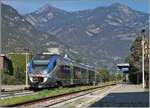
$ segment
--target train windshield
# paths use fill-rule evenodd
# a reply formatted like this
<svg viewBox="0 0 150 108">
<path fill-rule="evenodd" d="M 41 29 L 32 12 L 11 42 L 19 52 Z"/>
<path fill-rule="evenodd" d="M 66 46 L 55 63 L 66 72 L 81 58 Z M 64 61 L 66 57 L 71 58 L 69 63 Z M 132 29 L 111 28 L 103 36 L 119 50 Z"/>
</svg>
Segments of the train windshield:
<svg viewBox="0 0 150 108">
<path fill-rule="evenodd" d="M 56 59 L 55 56 L 51 55 L 36 55 L 33 59 L 32 69 L 33 73 L 47 73 L 47 72 L 52 70 L 54 67 L 56 63 Z"/>
<path fill-rule="evenodd" d="M 41 73 L 45 70 L 47 69 L 48 63 L 50 61 L 46 60 L 34 60 L 33 63 L 33 71 L 32 69 L 33 73 Z"/>
<path fill-rule="evenodd" d="M 33 68 L 33 73 L 40 73 L 47 68 L 47 65 L 34 65 Z"/>
</svg>

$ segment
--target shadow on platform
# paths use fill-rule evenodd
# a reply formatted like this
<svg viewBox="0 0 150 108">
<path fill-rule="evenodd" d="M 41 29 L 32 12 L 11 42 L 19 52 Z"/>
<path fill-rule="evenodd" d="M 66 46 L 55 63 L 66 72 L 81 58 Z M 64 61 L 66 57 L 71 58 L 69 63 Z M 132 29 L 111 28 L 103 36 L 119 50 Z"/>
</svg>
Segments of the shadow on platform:
<svg viewBox="0 0 150 108">
<path fill-rule="evenodd" d="M 107 95 L 103 98 L 91 105 L 90 107 L 148 107 L 149 105 L 149 93 L 148 91 L 146 92 L 127 92 L 123 93 L 125 92 L 121 93 L 111 93 Z"/>
</svg>

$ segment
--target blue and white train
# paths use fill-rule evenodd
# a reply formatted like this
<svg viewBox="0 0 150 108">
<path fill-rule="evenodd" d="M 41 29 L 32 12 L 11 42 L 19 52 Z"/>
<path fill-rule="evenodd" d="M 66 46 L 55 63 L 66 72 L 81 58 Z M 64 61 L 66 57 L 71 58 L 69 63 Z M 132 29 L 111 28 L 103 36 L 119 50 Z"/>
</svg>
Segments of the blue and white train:
<svg viewBox="0 0 150 108">
<path fill-rule="evenodd" d="M 97 76 L 98 74 L 98 73 L 95 69 L 91 67 L 71 60 L 72 59 L 62 57 L 62 56 L 55 54 L 50 55 L 44 54 L 38 54 L 34 56 L 33 57 L 28 66 L 28 74 L 31 88 L 46 88 L 58 86 L 68 86 L 75 85 L 88 84 L 92 84 L 93 82 L 97 82 L 96 83 L 99 81 Z"/>
</svg>

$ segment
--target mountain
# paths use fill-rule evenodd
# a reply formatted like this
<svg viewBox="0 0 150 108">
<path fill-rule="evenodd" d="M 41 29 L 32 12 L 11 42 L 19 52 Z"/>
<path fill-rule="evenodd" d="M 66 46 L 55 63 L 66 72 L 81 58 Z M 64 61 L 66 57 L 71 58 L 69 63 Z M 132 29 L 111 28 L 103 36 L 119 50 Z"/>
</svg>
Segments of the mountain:
<svg viewBox="0 0 150 108">
<path fill-rule="evenodd" d="M 47 31 L 47 28 L 50 28 L 54 26 L 57 26 L 57 24 L 59 25 L 63 23 L 65 18 L 66 18 L 66 16 L 72 17 L 69 15 L 71 14 L 63 10 L 61 10 L 50 5 L 51 4 L 46 4 L 43 6 L 38 10 L 32 13 L 25 15 L 26 20 L 36 27 L 37 29 L 40 28 L 39 30 Z"/>
<path fill-rule="evenodd" d="M 2 3 L 2 48 L 3 52 L 22 52 L 23 47 L 28 47 L 33 52 L 41 52 L 46 50 L 51 47 L 58 47 L 65 51 L 71 58 L 78 60 L 90 65 L 102 67 L 106 68 L 110 70 L 115 70 L 115 65 L 119 62 L 123 62 L 124 58 L 128 55 L 131 44 L 138 35 L 143 27 L 148 28 L 148 14 L 134 10 L 127 6 L 119 3 L 115 3 L 107 7 L 98 7 L 98 8 L 79 11 L 73 12 L 68 12 L 64 10 L 56 8 L 48 4 L 46 4 L 34 12 L 24 15 L 19 14 L 16 10 L 9 6 Z"/>
<path fill-rule="evenodd" d="M 46 49 L 44 48 L 47 47 L 58 46 L 60 45 L 58 41 L 56 43 L 56 37 L 50 34 L 46 33 L 45 33 L 41 31 L 36 30 L 34 26 L 27 21 L 25 21 L 27 20 L 16 11 L 18 10 L 16 10 L 10 6 L 3 4 L 1 4 L 2 20 L 1 18 L 2 26 L 2 51 L 3 53 L 16 52 L 23 52 L 24 47 L 25 48 L 29 48 L 31 52 L 39 52 Z"/>
<path fill-rule="evenodd" d="M 82 10 L 84 11 L 69 12 L 56 8 L 48 4 L 45 5 L 38 10 L 24 16 L 26 20 L 32 24 L 38 30 L 50 33 L 56 36 L 61 42 L 67 44 L 71 49 L 67 52 L 75 55 L 79 55 L 81 56 L 77 58 L 81 60 L 81 61 L 85 61 L 93 65 L 99 64 L 98 65 L 112 69 L 118 62 L 123 62 L 123 59 L 128 55 L 131 44 L 138 35 L 143 27 L 149 28 L 148 27 L 148 14 L 138 11 L 134 10 L 127 6 L 119 3 L 115 3 L 107 7 L 99 7 L 94 9 Z"/>
</svg>

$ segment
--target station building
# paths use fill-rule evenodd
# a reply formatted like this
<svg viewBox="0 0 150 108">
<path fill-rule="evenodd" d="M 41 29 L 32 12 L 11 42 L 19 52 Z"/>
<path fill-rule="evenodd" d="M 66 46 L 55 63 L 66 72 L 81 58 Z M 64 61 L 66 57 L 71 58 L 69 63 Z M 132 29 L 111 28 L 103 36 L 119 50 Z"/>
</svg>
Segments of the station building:
<svg viewBox="0 0 150 108">
<path fill-rule="evenodd" d="M 5 54 L 1 54 L 0 57 L 0 70 L 8 70 L 9 68 L 9 60 Z"/>
</svg>

